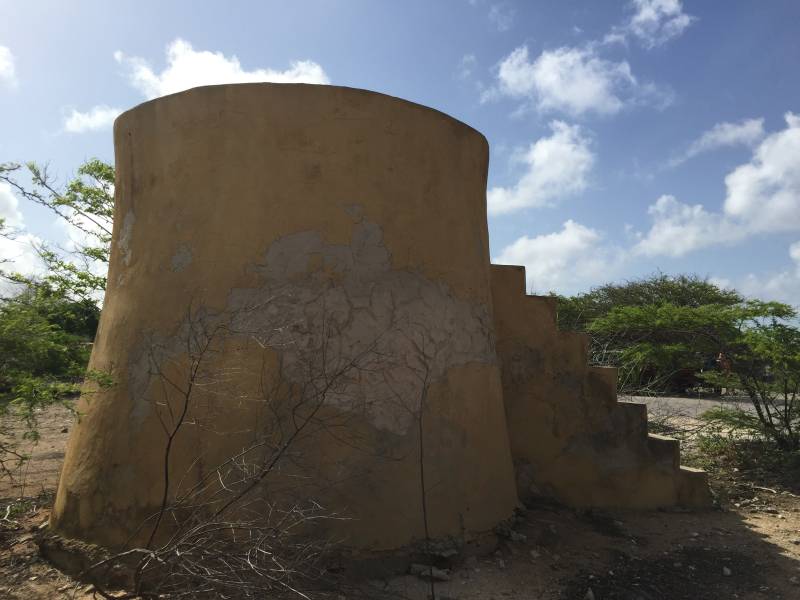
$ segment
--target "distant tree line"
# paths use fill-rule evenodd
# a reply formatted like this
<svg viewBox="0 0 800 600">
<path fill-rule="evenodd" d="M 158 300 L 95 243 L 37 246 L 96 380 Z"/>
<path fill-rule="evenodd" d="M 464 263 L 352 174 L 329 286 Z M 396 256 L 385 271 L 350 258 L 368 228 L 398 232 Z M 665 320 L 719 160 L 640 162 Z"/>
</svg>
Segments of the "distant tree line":
<svg viewBox="0 0 800 600">
<path fill-rule="evenodd" d="M 586 332 L 590 337 L 590 359 L 592 363 L 618 367 L 621 393 L 638 395 L 682 395 L 696 393 L 718 393 L 724 390 L 741 392 L 752 401 L 756 414 L 749 426 L 774 440 L 781 447 L 794 450 L 800 448 L 800 331 L 797 327 L 797 311 L 787 304 L 748 299 L 735 290 L 723 289 L 707 280 L 694 275 L 671 276 L 658 274 L 643 279 L 600 286 L 587 293 L 574 296 L 558 296 L 558 320 L 559 328 Z"/>
</svg>

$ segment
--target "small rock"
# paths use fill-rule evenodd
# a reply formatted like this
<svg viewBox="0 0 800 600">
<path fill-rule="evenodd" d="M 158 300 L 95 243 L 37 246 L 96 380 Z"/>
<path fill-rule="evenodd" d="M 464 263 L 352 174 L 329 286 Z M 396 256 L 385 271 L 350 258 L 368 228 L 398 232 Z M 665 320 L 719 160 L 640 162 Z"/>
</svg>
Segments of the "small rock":
<svg viewBox="0 0 800 600">
<path fill-rule="evenodd" d="M 502 559 L 497 559 L 497 563 L 499 568 L 501 569 L 505 569 L 505 561 Z"/>
<path fill-rule="evenodd" d="M 530 549 L 530 555 L 532 559 L 536 559 L 540 558 L 541 554 L 536 550 L 532 549 L 531 551 Z"/>
<path fill-rule="evenodd" d="M 68 433 L 69 429 L 67 427 L 63 427 L 65 428 L 62 428 L 60 432 L 63 434 L 64 433 Z"/>
<path fill-rule="evenodd" d="M 730 576 L 732 575 L 732 571 L 727 567 L 723 567 L 722 570 L 723 577 L 724 576 Z"/>
<path fill-rule="evenodd" d="M 584 596 L 584 600 L 595 600 L 595 595 L 592 589 L 588 588 L 586 593 Z"/>
<path fill-rule="evenodd" d="M 512 530 L 513 531 L 510 531 L 509 539 L 514 542 L 524 542 L 527 540 L 527 536 L 525 535 Z"/>
</svg>

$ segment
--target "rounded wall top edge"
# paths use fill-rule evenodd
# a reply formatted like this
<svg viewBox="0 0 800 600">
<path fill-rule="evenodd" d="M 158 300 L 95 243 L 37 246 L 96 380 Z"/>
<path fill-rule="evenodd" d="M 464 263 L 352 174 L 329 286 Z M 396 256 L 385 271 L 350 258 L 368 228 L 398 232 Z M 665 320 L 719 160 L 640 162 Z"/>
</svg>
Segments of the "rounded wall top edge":
<svg viewBox="0 0 800 600">
<path fill-rule="evenodd" d="M 225 88 L 260 88 L 266 92 L 277 93 L 281 90 L 291 90 L 295 93 L 299 90 L 306 90 L 311 93 L 351 94 L 355 96 L 363 95 L 381 98 L 388 102 L 405 105 L 412 109 L 420 110 L 455 124 L 475 133 L 481 139 L 488 149 L 488 140 L 479 130 L 440 110 L 418 103 L 395 96 L 361 88 L 323 84 L 258 82 L 242 83 L 220 84 L 199 86 L 143 102 L 121 113 L 114 121 L 114 129 L 115 133 L 120 124 L 131 114 L 158 103 L 174 101 L 178 97 L 195 95 Z"/>
</svg>

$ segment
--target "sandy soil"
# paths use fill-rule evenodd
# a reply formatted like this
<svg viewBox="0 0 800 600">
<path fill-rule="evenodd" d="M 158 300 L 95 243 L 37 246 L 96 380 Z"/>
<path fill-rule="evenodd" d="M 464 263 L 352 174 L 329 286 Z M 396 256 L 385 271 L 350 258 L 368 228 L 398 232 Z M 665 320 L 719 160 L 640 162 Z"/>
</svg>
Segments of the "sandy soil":
<svg viewBox="0 0 800 600">
<path fill-rule="evenodd" d="M 449 580 L 435 583 L 436 598 L 468 600 L 579 600 L 800 599 L 800 495 L 800 481 L 786 487 L 761 485 L 748 479 L 729 478 L 715 480 L 715 486 L 725 486 L 724 505 L 718 510 L 699 512 L 668 512 L 576 511 L 557 506 L 537 505 L 520 512 L 513 540 L 504 539 L 496 552 L 487 556 L 444 564 Z M 46 524 L 72 416 L 64 409 L 52 409 L 40 417 L 41 441 L 26 448 L 32 459 L 15 472 L 15 482 L 0 479 L 0 529 L 0 598 L 35 600 L 57 598 L 93 598 L 92 586 L 75 582 L 39 557 L 34 535 Z M 389 592 L 395 597 L 429 598 L 431 584 L 411 575 L 373 582 L 364 592 L 367 597 L 380 597 Z"/>
</svg>

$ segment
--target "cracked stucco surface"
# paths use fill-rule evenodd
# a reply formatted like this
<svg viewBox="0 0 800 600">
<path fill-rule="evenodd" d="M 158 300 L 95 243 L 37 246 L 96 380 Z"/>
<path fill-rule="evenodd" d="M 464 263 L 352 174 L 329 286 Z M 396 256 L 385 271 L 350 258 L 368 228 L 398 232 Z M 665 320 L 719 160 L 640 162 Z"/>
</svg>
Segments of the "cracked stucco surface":
<svg viewBox="0 0 800 600">
<path fill-rule="evenodd" d="M 326 484 L 324 501 L 353 515 L 335 535 L 360 548 L 395 549 L 424 535 L 419 514 L 418 439 L 425 438 L 430 491 L 428 508 L 435 536 L 485 531 L 512 512 L 516 497 L 493 333 L 485 200 L 489 144 L 478 132 L 442 113 L 385 95 L 334 86 L 262 83 L 203 87 L 153 100 L 122 114 L 115 123 L 116 193 L 113 245 L 105 304 L 92 355 L 92 367 L 117 374 L 118 385 L 81 397 L 82 418 L 71 434 L 51 521 L 56 531 L 112 546 L 123 546 L 160 501 L 167 427 L 180 403 L 180 390 L 164 386 L 158 370 L 182 384 L 187 365 L 185 339 L 193 324 L 227 326 L 226 340 L 213 349 L 206 375 L 224 372 L 222 379 L 200 388 L 188 425 L 178 436 L 168 471 L 188 485 L 209 467 L 234 454 L 275 425 L 273 408 L 261 400 L 261 374 L 303 381 L 302 367 L 315 359 L 314 370 L 368 351 L 367 363 L 325 396 L 336 430 L 307 441 L 305 460 Z M 412 427 L 426 377 L 429 384 L 424 426 Z M 317 351 L 330 334 L 334 350 L 325 361 Z M 280 485 L 295 481 L 288 473 L 275 478 Z"/>
<path fill-rule="evenodd" d="M 350 244 L 328 244 L 318 232 L 300 232 L 279 238 L 269 246 L 262 261 L 251 266 L 263 282 L 262 287 L 231 289 L 225 310 L 205 317 L 210 323 L 225 323 L 229 335 L 255 339 L 260 345 L 273 349 L 282 356 L 286 376 L 294 383 L 301 383 L 308 377 L 309 351 L 327 346 L 330 355 L 312 366 L 319 372 L 359 357 L 364 366 L 346 378 L 329 393 L 326 401 L 337 408 L 363 415 L 376 428 L 399 434 L 406 433 L 418 411 L 424 386 L 440 380 L 450 368 L 472 363 L 495 364 L 491 317 L 487 306 L 457 298 L 445 283 L 430 280 L 416 272 L 394 269 L 379 225 L 363 221 L 355 225 Z M 183 321 L 172 338 L 149 338 L 131 364 L 130 391 L 134 400 L 131 417 L 141 423 L 149 411 L 148 391 L 159 364 L 184 351 L 188 324 Z"/>
</svg>

